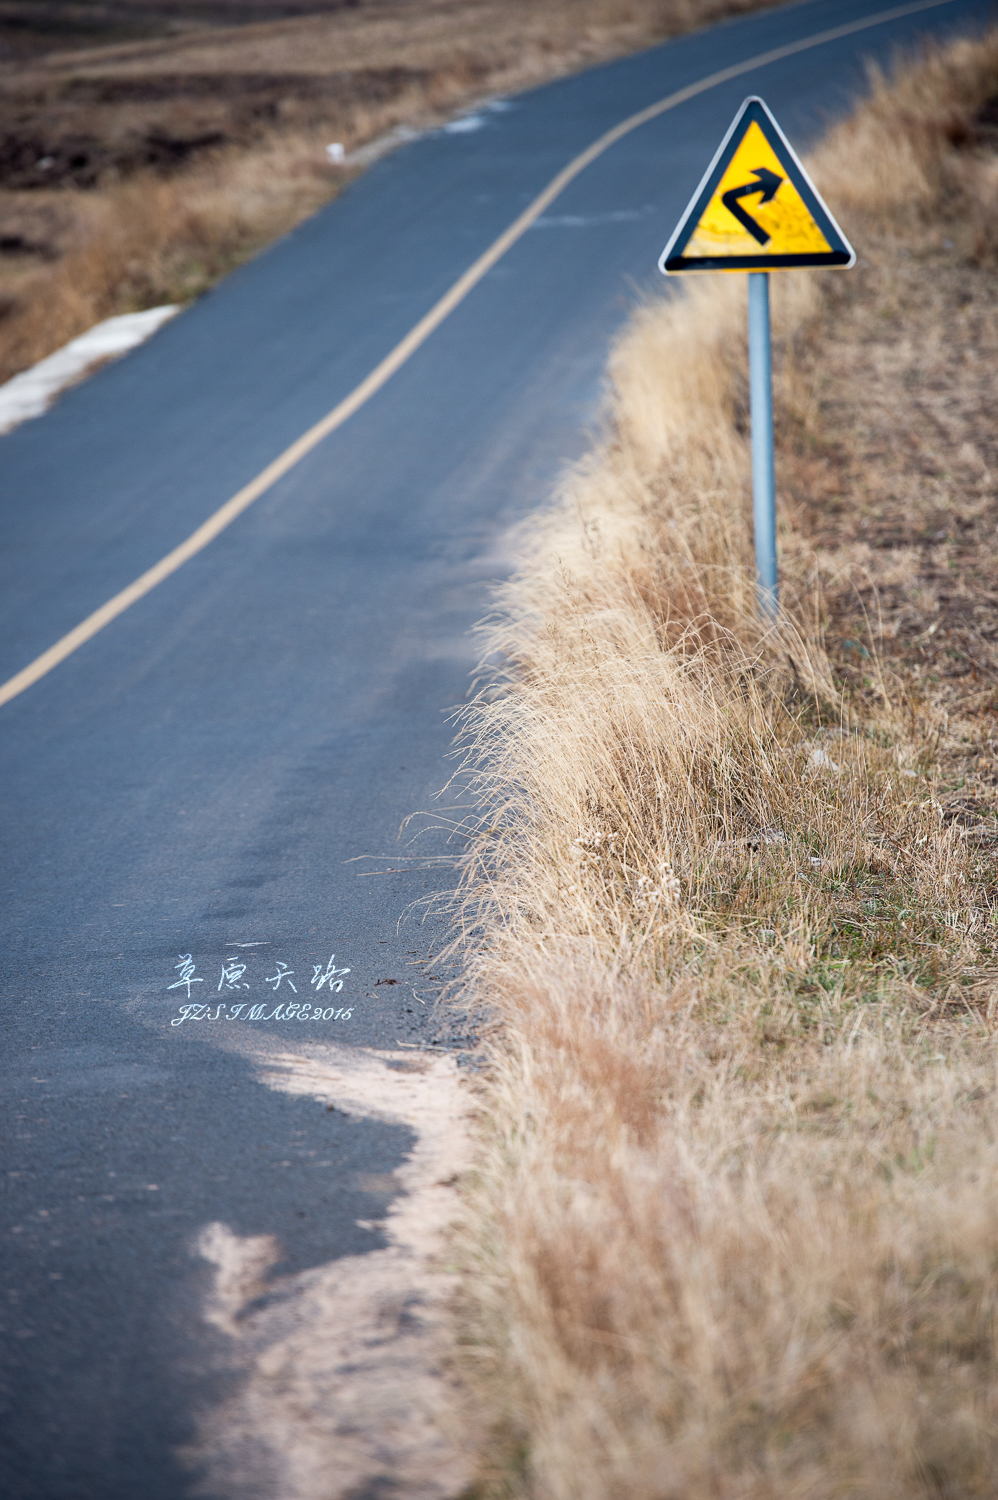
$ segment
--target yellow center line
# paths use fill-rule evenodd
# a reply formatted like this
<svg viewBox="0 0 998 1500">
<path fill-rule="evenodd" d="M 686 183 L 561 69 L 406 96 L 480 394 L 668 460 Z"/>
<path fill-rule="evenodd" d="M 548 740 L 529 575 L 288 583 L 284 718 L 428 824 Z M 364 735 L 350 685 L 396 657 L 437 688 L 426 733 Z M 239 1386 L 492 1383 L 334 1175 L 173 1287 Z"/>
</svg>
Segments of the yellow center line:
<svg viewBox="0 0 998 1500">
<path fill-rule="evenodd" d="M 700 94 L 756 69 L 889 21 L 955 2 L 951 0 L 916 0 L 773 49 L 713 73 L 673 93 L 608 130 L 568 164 L 357 387 L 199 526 L 191 535 L 0 687 L 0 706 L 30 687 L 215 539 L 226 527 L 382 388 L 562 192 L 590 164 L 630 132 Z"/>
</svg>

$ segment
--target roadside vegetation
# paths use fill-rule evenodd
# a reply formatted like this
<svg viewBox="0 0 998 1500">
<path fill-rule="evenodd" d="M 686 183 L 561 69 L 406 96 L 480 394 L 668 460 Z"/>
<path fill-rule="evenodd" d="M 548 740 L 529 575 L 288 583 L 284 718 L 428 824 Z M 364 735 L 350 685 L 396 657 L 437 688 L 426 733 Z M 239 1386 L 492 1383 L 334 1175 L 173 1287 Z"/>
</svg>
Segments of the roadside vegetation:
<svg viewBox="0 0 998 1500">
<path fill-rule="evenodd" d="M 558 503 L 524 528 L 520 574 L 503 590 L 482 642 L 491 682 L 463 717 L 467 764 L 482 799 L 466 867 L 465 914 L 473 1000 L 491 1015 L 481 1168 L 470 1197 L 469 1345 L 488 1399 L 502 1414 L 479 1495 L 559 1500 L 758 1500 L 987 1496 L 998 1471 L 998 1145 L 995 1032 L 998 1021 L 998 450 L 994 390 L 998 343 L 998 32 L 911 61 L 829 136 L 809 165 L 860 257 L 856 270 L 774 276 L 782 614 L 776 628 L 760 625 L 754 605 L 743 276 L 701 278 L 641 309 L 613 352 L 606 438 L 568 479 Z"/>
<path fill-rule="evenodd" d="M 399 127 L 428 128 L 478 99 L 530 86 L 774 0 L 459 0 L 213 0 L 190 6 L 181 0 L 124 0 L 80 6 L 68 0 L 14 0 L 0 7 L 0 380 L 8 378 L 108 315 L 193 298 L 244 259 L 326 203 L 359 168 L 350 153 Z M 329 162 L 325 147 L 335 142 L 344 147 L 345 163 Z"/>
</svg>

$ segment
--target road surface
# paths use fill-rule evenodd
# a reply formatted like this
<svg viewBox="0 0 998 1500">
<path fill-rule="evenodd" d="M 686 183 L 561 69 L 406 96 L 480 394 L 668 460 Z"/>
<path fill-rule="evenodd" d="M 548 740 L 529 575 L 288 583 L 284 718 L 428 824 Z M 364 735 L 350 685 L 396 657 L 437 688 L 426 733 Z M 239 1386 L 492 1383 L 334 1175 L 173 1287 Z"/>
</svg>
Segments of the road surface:
<svg viewBox="0 0 998 1500">
<path fill-rule="evenodd" d="M 561 466 L 581 452 L 599 404 L 606 348 L 636 299 L 657 282 L 656 258 L 742 98 L 762 93 L 796 146 L 805 148 L 864 86 L 864 58 L 994 18 L 992 5 L 956 0 L 855 32 L 716 86 L 628 135 L 580 174 L 389 382 L 205 549 L 0 712 L 4 812 L 2 1340 L 0 1344 L 0 1491 L 10 1500 L 176 1500 L 192 1482 L 177 1454 L 199 1417 L 231 1389 L 217 1331 L 202 1316 L 208 1269 L 193 1247 L 205 1224 L 224 1223 L 240 1236 L 276 1235 L 285 1273 L 383 1245 L 377 1223 L 413 1137 L 405 1126 L 350 1118 L 266 1087 L 238 1039 L 252 1033 L 290 1051 L 317 1037 L 349 1046 L 460 1048 L 466 1039 L 427 1007 L 446 920 L 413 905 L 454 878 L 421 858 L 454 850 L 430 820 L 416 845 L 396 842 L 403 818 L 434 803 L 450 769 L 447 709 L 464 698 L 474 654 L 467 630 L 488 608 L 488 583 L 508 570 L 508 527 L 548 494 Z M 0 682 L 9 678 L 170 550 L 355 387 L 559 171 L 605 129 L 673 91 L 746 58 L 885 9 L 866 0 L 808 0 L 678 40 L 506 102 L 475 129 L 436 132 L 381 161 L 328 208 L 238 272 L 134 354 L 66 395 L 50 413 L 0 440 Z"/>
</svg>

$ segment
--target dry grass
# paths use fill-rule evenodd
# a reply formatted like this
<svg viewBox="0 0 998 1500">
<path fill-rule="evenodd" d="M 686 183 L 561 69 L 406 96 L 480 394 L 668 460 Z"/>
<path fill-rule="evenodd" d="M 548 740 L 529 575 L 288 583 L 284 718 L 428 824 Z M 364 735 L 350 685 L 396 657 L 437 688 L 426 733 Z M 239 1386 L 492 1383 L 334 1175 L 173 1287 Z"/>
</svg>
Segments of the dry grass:
<svg viewBox="0 0 998 1500">
<path fill-rule="evenodd" d="M 994 1125 L 998 810 L 995 538 L 998 508 L 993 372 L 998 346 L 998 160 L 990 127 L 998 85 L 998 32 L 914 64 L 831 136 L 812 167 L 861 255 L 854 273 L 774 278 L 784 615 L 766 632 L 753 611 L 742 277 L 704 279 L 639 314 L 615 351 L 609 437 L 523 537 L 525 560 L 486 635 L 495 680 L 464 718 L 469 764 L 485 808 L 466 867 L 472 994 L 495 1015 L 469 1289 L 489 1397 L 504 1405 L 494 1464 L 479 1492 L 561 1500 L 766 1500 L 992 1496 L 998 1464 L 998 1138 Z"/>
<path fill-rule="evenodd" d="M 316 0 L 315 14 L 239 26 L 218 24 L 227 9 L 221 0 L 205 8 L 213 24 L 193 27 L 190 13 L 165 1 L 160 14 L 134 0 L 104 20 L 166 29 L 152 39 L 36 55 L 37 46 L 0 69 L 0 381 L 41 357 L 104 316 L 195 296 L 233 266 L 334 196 L 353 172 L 327 165 L 323 148 L 335 139 L 351 150 L 401 125 L 428 127 L 474 99 L 528 87 L 727 15 L 758 8 L 774 0 L 556 0 L 541 6 L 534 0 L 371 0 L 345 8 Z M 45 9 L 46 25 L 59 20 L 58 3 Z M 73 24 L 93 25 L 100 6 Z"/>
<path fill-rule="evenodd" d="M 35 228 L 39 209 L 49 210 L 61 231 L 59 251 L 40 257 L 41 265 L 24 256 L 8 278 L 6 316 L 0 323 L 0 380 L 7 379 L 110 315 L 194 298 L 267 242 L 322 205 L 332 194 L 305 143 L 279 139 L 255 152 L 205 162 L 184 176 L 173 178 L 138 177 L 93 194 L 73 193 L 70 203 L 33 203 L 17 217 L 9 204 L 6 225 L 28 221 L 28 234 Z"/>
</svg>

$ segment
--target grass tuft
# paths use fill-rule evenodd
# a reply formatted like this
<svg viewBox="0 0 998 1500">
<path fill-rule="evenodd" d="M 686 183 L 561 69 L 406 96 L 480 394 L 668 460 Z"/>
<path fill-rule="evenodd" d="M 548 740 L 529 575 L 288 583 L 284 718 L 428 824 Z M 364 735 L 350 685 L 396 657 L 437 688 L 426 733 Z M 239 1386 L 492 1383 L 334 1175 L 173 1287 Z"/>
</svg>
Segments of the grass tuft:
<svg viewBox="0 0 998 1500">
<path fill-rule="evenodd" d="M 743 277 L 703 279 L 640 310 L 614 351 L 608 435 L 522 536 L 523 563 L 483 634 L 492 680 L 462 717 L 467 770 L 482 802 L 467 854 L 464 916 L 471 995 L 494 1015 L 469 1280 L 508 1449 L 522 1470 L 498 1470 L 481 1491 L 569 1500 L 986 1495 L 998 1460 L 998 1139 L 994 1130 L 998 801 L 993 533 L 998 512 L 989 356 L 998 350 L 997 219 L 989 194 L 998 159 L 988 119 L 998 90 L 998 33 L 924 55 L 886 80 L 813 157 L 814 176 L 861 253 L 856 273 L 778 276 L 774 290 L 783 611 L 776 627 L 760 623 L 754 604 Z M 953 305 L 973 309 L 975 361 L 954 350 Z M 941 507 L 960 547 L 936 535 Z"/>
</svg>

